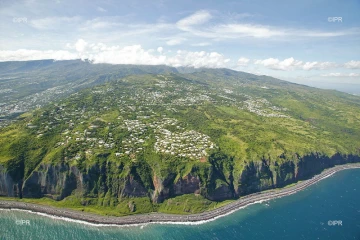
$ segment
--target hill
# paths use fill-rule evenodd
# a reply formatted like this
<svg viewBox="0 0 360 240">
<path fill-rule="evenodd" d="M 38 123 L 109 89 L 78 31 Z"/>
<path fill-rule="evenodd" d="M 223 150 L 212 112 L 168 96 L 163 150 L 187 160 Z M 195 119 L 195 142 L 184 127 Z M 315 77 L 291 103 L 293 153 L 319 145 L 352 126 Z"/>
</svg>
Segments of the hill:
<svg viewBox="0 0 360 240">
<path fill-rule="evenodd" d="M 221 202 L 237 198 L 251 193 L 284 186 L 310 177 L 335 164 L 360 161 L 360 98 L 355 96 L 335 91 L 322 90 L 288 82 L 265 76 L 260 76 L 224 69 L 203 69 L 193 72 L 181 74 L 170 68 L 169 72 L 158 74 L 115 75 L 105 83 L 78 91 L 65 98 L 19 116 L 16 122 L 0 129 L 0 195 L 32 199 L 32 201 L 106 214 L 122 215 L 155 211 L 177 213 L 194 213 L 220 206 Z M 99 70 L 99 74 L 108 75 L 107 70 L 103 72 Z"/>
<path fill-rule="evenodd" d="M 155 74 L 166 73 L 177 73 L 177 69 L 166 66 L 125 65 L 97 64 L 93 64 L 87 61 L 75 60 L 58 61 L 50 60 L 38 60 L 34 61 L 22 61 L 0 62 L 0 118 L 4 121 L 0 122 L 0 127 L 8 124 L 16 118 L 20 114 L 46 105 L 50 102 L 59 100 L 81 89 L 105 83 L 106 82 L 118 79 L 128 75 L 145 74 L 151 73 Z"/>
</svg>

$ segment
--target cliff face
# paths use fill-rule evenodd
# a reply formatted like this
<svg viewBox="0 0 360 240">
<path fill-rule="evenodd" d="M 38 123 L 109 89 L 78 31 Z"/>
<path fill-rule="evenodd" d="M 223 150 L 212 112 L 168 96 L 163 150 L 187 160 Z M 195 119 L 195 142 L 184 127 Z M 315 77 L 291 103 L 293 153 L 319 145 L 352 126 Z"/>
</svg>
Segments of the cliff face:
<svg viewBox="0 0 360 240">
<path fill-rule="evenodd" d="M 23 197 L 38 197 L 47 196 L 57 200 L 60 200 L 72 194 L 83 196 L 90 196 L 90 197 L 109 192 L 115 197 L 127 196 L 134 197 L 140 197 L 147 196 L 147 190 L 142 184 L 135 180 L 133 176 L 128 176 L 124 178 L 114 178 L 107 173 L 106 169 L 98 165 L 94 165 L 84 173 L 79 170 L 76 166 L 69 166 L 65 164 L 54 165 L 46 164 L 41 164 L 24 182 L 22 188 Z"/>
<path fill-rule="evenodd" d="M 199 176 L 194 175 L 190 173 L 191 174 L 189 174 L 182 178 L 180 178 L 175 182 L 173 187 L 175 196 L 176 195 L 186 194 L 195 193 L 200 193 L 200 190 L 201 184 Z"/>
<path fill-rule="evenodd" d="M 315 175 L 318 174 L 325 169 L 341 164 L 349 163 L 360 162 L 360 157 L 351 155 L 347 156 L 344 156 L 337 154 L 329 158 L 316 154 L 312 154 L 302 158 L 291 160 L 284 159 L 281 163 L 274 163 L 264 160 L 256 162 L 251 162 L 246 166 L 237 182 L 238 187 L 235 190 L 237 196 L 245 195 L 248 194 L 273 188 L 283 187 L 289 184 L 302 180 L 310 178 Z"/>
<path fill-rule="evenodd" d="M 70 170 L 68 166 L 64 164 L 56 165 L 51 165 L 48 164 L 44 165 L 40 165 L 38 169 L 32 172 L 32 173 L 24 182 L 22 188 L 22 193 L 23 197 L 31 197 L 35 198 L 43 196 L 48 196 L 56 200 L 62 199 L 70 194 L 76 187 L 76 179 L 74 173 Z"/>
<path fill-rule="evenodd" d="M 0 196 L 16 197 L 19 196 L 18 185 L 18 184 L 14 182 L 10 175 L 3 166 L 0 165 Z"/>
<path fill-rule="evenodd" d="M 274 177 L 269 165 L 265 160 L 260 161 L 248 163 L 244 168 L 235 185 L 237 186 L 235 189 L 236 196 L 246 195 L 251 193 L 256 192 L 274 187 Z"/>
<path fill-rule="evenodd" d="M 283 159 L 278 163 L 265 160 L 247 163 L 238 177 L 232 177 L 232 172 L 226 174 L 219 172 L 219 167 L 209 166 L 205 174 L 201 174 L 195 169 L 182 178 L 175 178 L 176 173 L 170 173 L 166 178 L 162 178 L 153 173 L 151 185 L 145 184 L 144 179 L 128 171 L 128 174 L 119 174 L 126 170 L 112 166 L 96 164 L 89 168 L 81 171 L 75 166 L 64 164 L 53 165 L 49 164 L 40 164 L 23 183 L 14 182 L 4 167 L 0 165 L 0 195 L 12 197 L 27 197 L 36 198 L 46 196 L 58 200 L 62 199 L 70 195 L 76 195 L 82 197 L 99 198 L 107 195 L 114 198 L 129 197 L 150 197 L 154 203 L 159 203 L 172 196 L 195 193 L 200 194 L 211 200 L 220 201 L 272 188 L 281 187 L 299 180 L 306 179 L 334 165 L 360 161 L 359 156 L 344 156 L 337 154 L 330 158 L 313 154 L 299 159 L 291 160 Z"/>
</svg>

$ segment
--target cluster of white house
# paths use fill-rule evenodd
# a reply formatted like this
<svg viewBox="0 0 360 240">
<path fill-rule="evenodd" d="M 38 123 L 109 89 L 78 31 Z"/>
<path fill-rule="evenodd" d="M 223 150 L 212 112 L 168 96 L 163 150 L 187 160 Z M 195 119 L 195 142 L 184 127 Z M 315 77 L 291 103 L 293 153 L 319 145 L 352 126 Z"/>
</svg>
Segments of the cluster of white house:
<svg viewBox="0 0 360 240">
<path fill-rule="evenodd" d="M 193 130 L 181 132 L 172 132 L 166 129 L 157 129 L 156 132 L 160 134 L 155 136 L 157 140 L 154 146 L 155 151 L 161 153 L 174 155 L 180 157 L 188 157 L 192 159 L 198 159 L 202 157 L 207 156 L 208 153 L 206 151 L 215 147 L 215 144 L 210 141 L 210 137 L 206 135 Z"/>
<path fill-rule="evenodd" d="M 143 145 L 145 142 L 149 137 L 150 136 L 144 136 L 148 129 L 148 126 L 140 121 L 138 120 L 124 120 L 124 123 L 123 128 L 127 129 L 130 133 L 130 134 L 127 139 L 122 140 L 122 143 L 120 148 L 120 152 L 115 153 L 116 156 L 118 156 L 134 154 L 141 152 L 143 149 Z"/>
<path fill-rule="evenodd" d="M 172 155 L 180 157 L 187 157 L 193 159 L 198 159 L 207 155 L 207 150 L 215 148 L 217 146 L 210 141 L 210 137 L 204 134 L 194 131 L 195 130 L 186 131 L 176 119 L 172 118 L 165 118 L 155 119 L 152 121 L 142 122 L 142 120 L 124 120 L 124 124 L 123 127 L 127 129 L 130 133 L 128 137 L 122 141 L 120 152 L 115 153 L 116 156 L 135 155 L 143 150 L 145 141 L 149 138 L 149 130 L 153 131 L 156 141 L 154 145 L 155 152 Z M 172 132 L 166 128 L 170 126 L 176 130 Z M 139 119 L 149 119 L 151 116 L 144 116 Z"/>
<path fill-rule="evenodd" d="M 150 129 L 163 129 L 164 126 L 169 125 L 174 125 L 177 123 L 177 119 L 163 118 L 157 121 L 149 121 L 145 123 L 140 120 L 124 120 L 124 124 L 122 127 L 126 129 L 130 134 L 126 139 L 122 140 L 122 145 L 120 148 L 120 152 L 115 153 L 116 156 L 130 155 L 139 153 L 139 152 L 143 151 L 144 147 L 143 146 L 146 140 L 149 139 L 149 134 L 146 132 Z M 153 115 L 151 116 L 137 116 L 137 118 L 142 119 L 150 119 Z"/>
<path fill-rule="evenodd" d="M 155 86 L 160 87 L 155 89 L 151 88 L 147 89 L 138 89 L 134 90 L 131 94 L 127 93 L 128 95 L 128 99 L 131 102 L 136 102 L 144 106 L 155 105 L 162 105 L 187 106 L 197 104 L 201 104 L 207 101 L 214 101 L 209 95 L 211 92 L 200 88 L 197 86 L 187 83 L 188 84 L 180 83 L 176 83 L 170 80 L 165 81 L 161 80 L 157 80 Z M 166 87 L 173 90 L 163 89 Z"/>
<path fill-rule="evenodd" d="M 38 93 L 32 94 L 21 99 L 13 99 L 9 93 L 16 92 L 18 91 L 9 88 L 5 88 L 0 90 L 0 94 L 8 93 L 9 98 L 5 95 L 3 98 L 4 102 L 0 103 L 0 119 L 14 113 L 26 112 L 31 109 L 43 107 L 42 106 L 53 100 L 57 98 L 55 97 L 71 92 L 71 89 L 66 87 L 60 86 L 56 87 L 50 88 Z M 1 128 L 16 120 L 9 120 L 5 118 L 0 121 L 0 128 Z M 24 77 L 20 83 L 25 86 L 30 83 Z M 30 84 L 39 84 L 38 82 L 34 82 Z"/>
<path fill-rule="evenodd" d="M 269 117 L 289 118 L 290 117 L 286 115 L 278 112 L 279 111 L 286 111 L 286 109 L 284 108 L 280 108 L 275 106 L 271 106 L 271 104 L 268 100 L 264 99 L 257 99 L 253 100 L 250 96 L 250 99 L 245 101 L 244 102 L 244 106 L 247 110 L 260 116 Z"/>
</svg>

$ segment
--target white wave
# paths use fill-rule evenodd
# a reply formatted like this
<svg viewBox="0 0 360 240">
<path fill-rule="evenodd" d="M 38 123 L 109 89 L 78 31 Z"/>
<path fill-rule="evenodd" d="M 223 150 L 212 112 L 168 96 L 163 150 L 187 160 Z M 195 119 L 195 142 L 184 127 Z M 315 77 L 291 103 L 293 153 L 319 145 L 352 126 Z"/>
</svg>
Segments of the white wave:
<svg viewBox="0 0 360 240">
<path fill-rule="evenodd" d="M 44 213 L 28 210 L 13 208 L 11 210 L 7 209 L 9 211 L 20 211 L 38 215 L 56 220 L 60 220 L 68 222 L 72 222 L 91 226 L 98 227 L 136 227 L 140 226 L 141 230 L 144 226 L 150 225 L 148 224 L 173 225 L 199 225 L 214 221 L 218 219 L 229 215 L 237 211 L 245 208 L 251 205 L 260 203 L 271 200 L 271 198 L 267 199 L 265 199 L 253 202 L 230 211 L 207 220 L 203 220 L 191 222 L 155 222 L 127 224 L 122 225 L 116 224 L 107 224 L 93 223 L 86 221 L 82 220 L 78 220 L 66 217 L 57 216 L 45 213 Z"/>
<path fill-rule="evenodd" d="M 40 215 L 41 216 L 50 218 L 56 220 L 60 220 L 68 222 L 72 222 L 86 225 L 100 227 L 131 227 L 140 226 L 144 225 L 144 223 L 140 224 L 128 224 L 124 225 L 112 224 L 101 224 L 93 223 L 86 221 L 74 219 L 66 217 L 57 216 L 50 214 L 44 213 L 28 210 L 13 208 L 10 210 L 26 212 L 32 214 Z"/>
</svg>

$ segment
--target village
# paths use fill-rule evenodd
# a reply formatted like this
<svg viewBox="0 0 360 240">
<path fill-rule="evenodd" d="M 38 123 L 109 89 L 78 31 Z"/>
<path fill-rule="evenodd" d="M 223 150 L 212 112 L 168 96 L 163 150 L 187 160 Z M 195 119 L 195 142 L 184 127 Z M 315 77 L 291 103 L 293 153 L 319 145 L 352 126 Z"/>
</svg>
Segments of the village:
<svg viewBox="0 0 360 240">
<path fill-rule="evenodd" d="M 287 109 L 285 108 L 281 108 L 274 106 L 272 106 L 268 100 L 259 98 L 260 99 L 253 99 L 253 98 L 249 96 L 249 99 L 243 102 L 244 106 L 239 108 L 241 109 L 245 109 L 260 116 L 267 117 L 290 118 L 286 115 L 279 112 L 283 111 L 287 111 Z"/>
<path fill-rule="evenodd" d="M 93 102 L 88 104 L 70 105 L 66 102 L 57 104 L 49 111 L 41 115 L 44 120 L 28 123 L 27 127 L 35 132 L 39 138 L 48 132 L 60 128 L 64 129 L 59 134 L 61 140 L 56 143 L 54 147 L 61 147 L 69 150 L 67 159 L 79 159 L 84 155 L 89 156 L 103 151 L 110 152 L 117 158 L 127 157 L 134 159 L 145 151 L 145 148 L 150 146 L 157 154 L 196 160 L 204 159 L 211 149 L 217 148 L 215 143 L 211 141 L 210 137 L 187 126 L 186 122 L 179 122 L 176 118 L 166 116 L 165 112 L 177 114 L 181 108 L 201 105 L 210 103 L 223 104 L 236 107 L 264 117 L 289 117 L 281 113 L 287 110 L 274 106 L 267 100 L 263 98 L 255 98 L 238 92 L 232 88 L 217 89 L 200 87 L 192 84 L 179 82 L 166 78 L 166 80 L 158 79 L 156 84 L 150 86 L 136 87 L 132 86 L 119 88 L 115 85 L 110 87 L 99 87 L 89 90 Z M 72 102 L 79 102 L 82 95 L 75 92 L 71 97 Z"/>
</svg>

